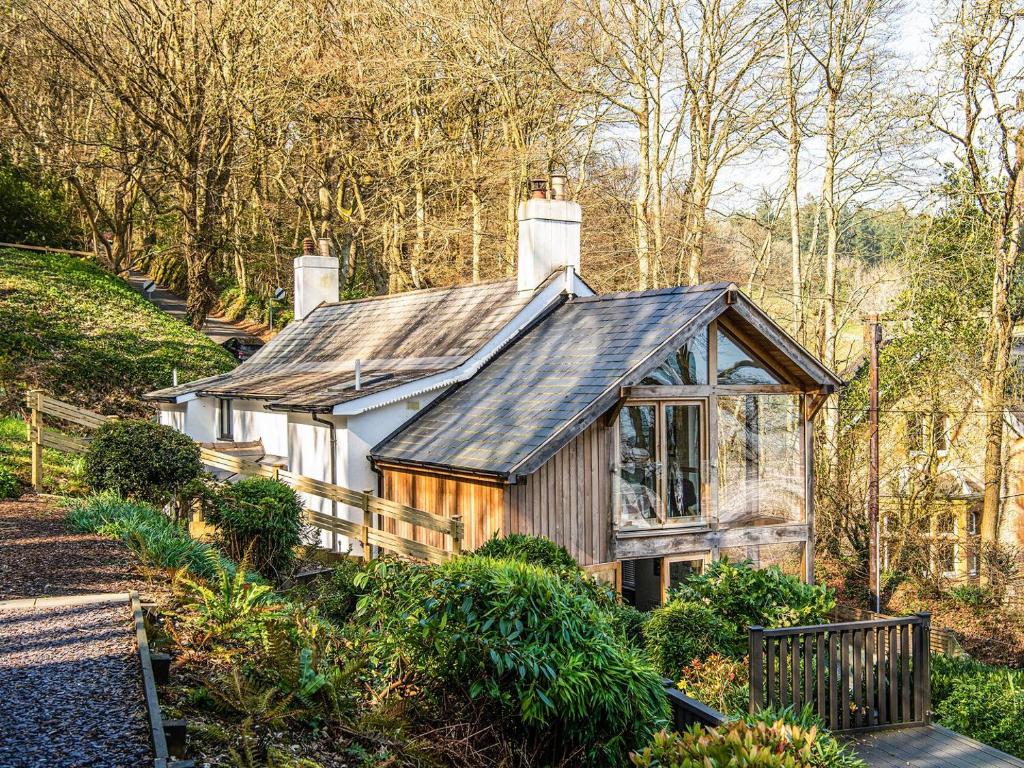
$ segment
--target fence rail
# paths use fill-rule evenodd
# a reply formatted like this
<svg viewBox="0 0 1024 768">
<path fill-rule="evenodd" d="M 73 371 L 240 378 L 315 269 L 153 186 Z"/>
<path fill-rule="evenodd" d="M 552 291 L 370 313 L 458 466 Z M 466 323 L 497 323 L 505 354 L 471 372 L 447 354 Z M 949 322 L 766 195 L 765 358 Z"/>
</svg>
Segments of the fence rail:
<svg viewBox="0 0 1024 768">
<path fill-rule="evenodd" d="M 798 710 L 809 704 L 831 731 L 853 731 L 927 724 L 930 719 L 930 614 L 922 613 L 915 616 L 777 629 L 749 628 L 750 708 L 753 713 L 766 706 L 779 708 L 790 706 Z"/>
<path fill-rule="evenodd" d="M 251 476 L 277 479 L 301 493 L 361 510 L 361 522 L 309 509 L 305 511 L 307 523 L 322 530 L 346 536 L 361 543 L 366 558 L 375 546 L 401 555 L 431 562 L 441 562 L 460 552 L 464 535 L 464 525 L 459 516 L 444 517 L 373 495 L 371 491 L 356 491 L 334 484 L 202 446 L 199 457 L 204 466 L 241 477 Z M 92 412 L 53 398 L 38 389 L 27 393 L 27 404 L 31 412 L 28 434 L 31 447 L 32 469 L 32 485 L 37 491 L 42 489 L 43 477 L 42 451 L 44 447 L 71 453 L 83 453 L 88 446 L 89 438 L 69 435 L 43 425 L 44 415 L 72 423 L 90 431 L 113 418 Z M 450 540 L 450 549 L 435 546 L 379 529 L 379 519 L 389 519 L 447 535 Z"/>
<path fill-rule="evenodd" d="M 969 655 L 963 648 L 954 632 L 947 628 L 938 628 L 933 626 L 930 630 L 930 647 L 932 653 L 956 657 Z M 895 617 L 888 615 L 850 606 L 839 606 L 831 613 L 834 621 L 869 621 L 890 619 Z"/>
</svg>

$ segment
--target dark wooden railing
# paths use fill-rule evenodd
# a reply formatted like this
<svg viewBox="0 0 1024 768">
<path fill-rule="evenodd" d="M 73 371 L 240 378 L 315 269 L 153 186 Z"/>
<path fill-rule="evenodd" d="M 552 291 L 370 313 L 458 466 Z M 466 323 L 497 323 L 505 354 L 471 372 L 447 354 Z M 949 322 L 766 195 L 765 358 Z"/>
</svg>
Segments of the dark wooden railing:
<svg viewBox="0 0 1024 768">
<path fill-rule="evenodd" d="M 672 714 L 673 728 L 676 732 L 681 732 L 693 725 L 699 725 L 706 728 L 716 727 L 726 722 L 726 716 L 720 712 L 684 694 L 675 687 L 675 683 L 667 678 L 663 678 L 663 683 Z"/>
<path fill-rule="evenodd" d="M 800 709 L 809 704 L 831 731 L 852 731 L 928 724 L 930 717 L 930 614 L 922 613 L 910 617 L 775 629 L 749 628 L 750 680 L 750 710 L 755 712 L 764 707 Z"/>
</svg>

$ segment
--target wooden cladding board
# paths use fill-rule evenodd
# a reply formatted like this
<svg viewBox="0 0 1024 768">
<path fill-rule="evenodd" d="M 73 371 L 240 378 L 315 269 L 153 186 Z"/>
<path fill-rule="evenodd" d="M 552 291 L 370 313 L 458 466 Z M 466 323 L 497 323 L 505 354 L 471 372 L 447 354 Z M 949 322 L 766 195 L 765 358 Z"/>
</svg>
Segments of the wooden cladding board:
<svg viewBox="0 0 1024 768">
<path fill-rule="evenodd" d="M 507 531 L 547 537 L 566 548 L 583 566 L 611 561 L 611 433 L 603 418 L 594 423 L 572 440 L 535 472 L 510 487 L 506 527 Z"/>
<path fill-rule="evenodd" d="M 462 550 L 474 549 L 503 529 L 505 485 L 499 482 L 460 476 L 456 477 L 433 471 L 414 468 L 401 468 L 383 467 L 383 480 L 382 497 L 393 502 L 447 518 L 460 514 L 464 534 Z M 417 529 L 407 523 L 390 520 L 383 521 L 383 530 L 433 547 L 447 548 L 444 534 L 436 531 Z"/>
</svg>

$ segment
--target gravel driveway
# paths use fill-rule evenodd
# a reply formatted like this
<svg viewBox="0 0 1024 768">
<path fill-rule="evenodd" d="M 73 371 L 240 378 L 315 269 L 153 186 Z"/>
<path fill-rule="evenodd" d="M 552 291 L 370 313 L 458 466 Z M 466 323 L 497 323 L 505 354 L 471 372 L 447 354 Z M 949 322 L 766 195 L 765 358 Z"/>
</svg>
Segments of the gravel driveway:
<svg viewBox="0 0 1024 768">
<path fill-rule="evenodd" d="M 128 768 L 153 764 L 133 618 L 127 599 L 117 602 L 10 609 L 0 604 L 0 766 L 7 768 Z"/>
<path fill-rule="evenodd" d="M 139 578 L 134 565 L 135 559 L 123 544 L 96 535 L 71 533 L 64 524 L 64 512 L 54 500 L 26 494 L 18 501 L 0 501 L 0 600 L 38 596 L 138 591 L 142 594 L 152 594 L 153 589 Z"/>
</svg>

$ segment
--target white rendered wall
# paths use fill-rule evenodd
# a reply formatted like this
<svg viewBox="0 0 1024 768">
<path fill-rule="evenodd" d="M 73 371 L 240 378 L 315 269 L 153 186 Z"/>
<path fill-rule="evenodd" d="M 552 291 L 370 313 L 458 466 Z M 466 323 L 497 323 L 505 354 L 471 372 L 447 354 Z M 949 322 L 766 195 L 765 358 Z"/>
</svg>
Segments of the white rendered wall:
<svg viewBox="0 0 1024 768">
<path fill-rule="evenodd" d="M 176 404 L 162 403 L 159 405 L 158 422 L 163 425 L 169 426 L 180 432 L 185 433 L 186 407 L 184 404 Z"/>
<path fill-rule="evenodd" d="M 261 401 L 232 400 L 232 418 L 233 440 L 239 442 L 262 441 L 265 452 L 275 456 L 289 456 L 288 433 L 288 413 L 267 411 Z"/>
<path fill-rule="evenodd" d="M 184 404 L 186 409 L 184 432 L 198 442 L 212 442 L 216 440 L 217 411 L 217 402 L 215 398 L 204 397 L 191 400 Z"/>
</svg>

